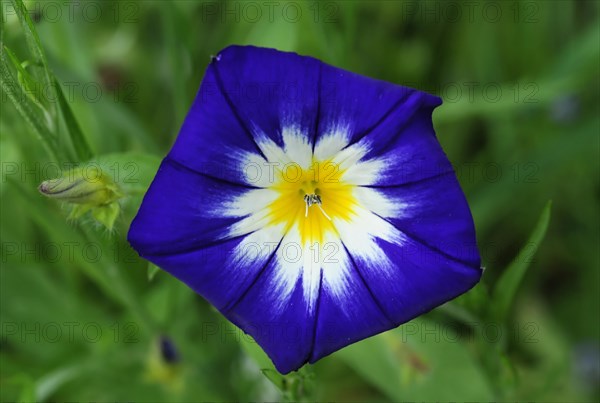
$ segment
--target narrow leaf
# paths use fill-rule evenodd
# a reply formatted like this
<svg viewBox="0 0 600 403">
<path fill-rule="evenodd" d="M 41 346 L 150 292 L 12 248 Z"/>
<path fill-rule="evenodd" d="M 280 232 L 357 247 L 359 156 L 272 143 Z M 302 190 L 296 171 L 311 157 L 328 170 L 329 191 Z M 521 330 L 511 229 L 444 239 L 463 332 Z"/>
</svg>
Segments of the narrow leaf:
<svg viewBox="0 0 600 403">
<path fill-rule="evenodd" d="M 4 50 L 13 64 L 18 74 L 18 81 L 19 83 L 31 100 L 33 102 L 43 110 L 45 111 L 45 109 L 41 103 L 41 87 L 35 78 L 30 75 L 26 70 L 23 65 L 18 59 L 14 53 L 6 46 L 4 46 Z"/>
<path fill-rule="evenodd" d="M 551 211 L 551 201 L 549 201 L 543 210 L 538 221 L 527 242 L 512 262 L 506 269 L 498 281 L 494 289 L 492 303 L 492 312 L 498 320 L 504 321 L 508 314 L 518 288 L 536 252 L 546 233 L 550 219 Z"/>
<path fill-rule="evenodd" d="M 35 387 L 35 401 L 45 401 L 49 399 L 55 391 L 59 390 L 62 386 L 77 377 L 81 375 L 84 365 L 70 365 L 58 369 L 46 374 L 37 381 Z"/>
<path fill-rule="evenodd" d="M 71 108 L 66 99 L 60 85 L 56 79 L 54 79 L 54 85 L 55 87 L 60 109 L 69 133 L 71 141 L 80 162 L 90 160 L 93 155 L 91 148 L 80 127 L 73 113 Z"/>
<path fill-rule="evenodd" d="M 38 108 L 34 106 L 18 81 L 9 70 L 8 63 L 6 59 L 6 54 L 3 48 L 0 50 L 1 54 L 0 61 L 0 86 L 14 105 L 17 110 L 21 115 L 30 125 L 41 140 L 51 157 L 57 161 L 61 161 L 60 156 L 61 155 L 56 144 L 56 140 L 52 133 L 48 128 Z"/>
<path fill-rule="evenodd" d="M 39 37 L 32 22 L 28 12 L 22 0 L 10 0 L 10 1 L 16 12 L 20 23 L 25 35 L 28 47 L 37 64 L 43 65 L 44 75 L 44 85 L 47 86 L 50 92 L 52 89 L 52 75 L 49 70 L 47 60 L 43 51 Z"/>
</svg>

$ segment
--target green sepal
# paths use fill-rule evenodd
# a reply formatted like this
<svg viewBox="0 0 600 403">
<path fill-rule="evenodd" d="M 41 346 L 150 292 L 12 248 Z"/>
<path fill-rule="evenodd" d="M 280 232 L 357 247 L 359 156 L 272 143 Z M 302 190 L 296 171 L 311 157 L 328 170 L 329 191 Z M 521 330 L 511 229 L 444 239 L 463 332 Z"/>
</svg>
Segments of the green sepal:
<svg viewBox="0 0 600 403">
<path fill-rule="evenodd" d="M 118 202 L 114 202 L 103 206 L 92 208 L 92 215 L 98 222 L 102 224 L 110 231 L 112 231 L 115 222 L 119 215 L 120 209 Z"/>
</svg>

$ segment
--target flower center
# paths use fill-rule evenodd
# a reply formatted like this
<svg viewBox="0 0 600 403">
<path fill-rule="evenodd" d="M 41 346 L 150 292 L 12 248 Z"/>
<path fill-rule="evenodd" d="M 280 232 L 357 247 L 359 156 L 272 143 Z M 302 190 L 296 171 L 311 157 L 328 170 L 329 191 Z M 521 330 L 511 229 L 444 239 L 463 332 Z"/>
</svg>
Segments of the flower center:
<svg viewBox="0 0 600 403">
<path fill-rule="evenodd" d="M 304 196 L 304 200 L 306 204 L 305 215 L 305 217 L 308 217 L 308 208 L 312 206 L 313 205 L 317 205 L 318 207 L 321 211 L 327 218 L 327 219 L 331 220 L 331 219 L 323 209 L 321 206 L 322 202 L 320 197 L 319 195 L 315 193 L 316 194 L 307 194 Z"/>
<path fill-rule="evenodd" d="M 270 224 L 277 224 L 284 223 L 287 231 L 292 230 L 297 230 L 304 245 L 318 242 L 322 244 L 326 234 L 338 235 L 334 224 L 338 220 L 349 220 L 357 203 L 352 191 L 355 186 L 344 182 L 343 177 L 344 172 L 340 169 L 339 165 L 331 161 L 317 161 L 313 159 L 312 164 L 304 168 L 294 162 L 279 166 L 275 173 L 275 180 L 270 188 L 278 193 L 276 200 L 268 205 Z"/>
</svg>

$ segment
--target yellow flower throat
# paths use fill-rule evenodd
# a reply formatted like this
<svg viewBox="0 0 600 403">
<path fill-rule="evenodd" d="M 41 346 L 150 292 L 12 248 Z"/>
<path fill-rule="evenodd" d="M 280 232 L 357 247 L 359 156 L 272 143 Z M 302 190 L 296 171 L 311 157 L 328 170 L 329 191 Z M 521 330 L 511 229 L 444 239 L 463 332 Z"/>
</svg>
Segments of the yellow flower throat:
<svg viewBox="0 0 600 403">
<path fill-rule="evenodd" d="M 300 233 L 300 238 L 303 245 L 317 242 L 322 245 L 326 233 L 337 233 L 334 223 L 338 219 L 349 220 L 357 203 L 353 193 L 354 186 L 343 181 L 344 172 L 339 165 L 329 160 L 317 162 L 314 158 L 309 168 L 302 168 L 299 164 L 290 163 L 276 169 L 273 184 L 270 188 L 278 193 L 278 198 L 268 206 L 270 224 L 275 225 L 284 223 L 287 231 L 296 226 Z"/>
</svg>

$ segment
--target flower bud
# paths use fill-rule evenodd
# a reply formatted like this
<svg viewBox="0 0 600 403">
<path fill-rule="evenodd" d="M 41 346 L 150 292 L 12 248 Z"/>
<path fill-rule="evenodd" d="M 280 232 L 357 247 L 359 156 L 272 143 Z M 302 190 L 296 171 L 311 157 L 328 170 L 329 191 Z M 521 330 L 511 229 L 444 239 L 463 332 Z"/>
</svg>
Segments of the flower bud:
<svg viewBox="0 0 600 403">
<path fill-rule="evenodd" d="M 121 195 L 116 184 L 106 175 L 102 171 L 99 167 L 88 167 L 86 168 L 78 168 L 67 172 L 60 178 L 45 181 L 40 184 L 38 188 L 41 193 L 48 197 L 62 201 L 75 204 L 88 204 L 92 206 L 100 206 L 112 203 L 121 197 Z"/>
<path fill-rule="evenodd" d="M 65 173 L 62 177 L 42 182 L 37 189 L 44 195 L 73 205 L 68 219 L 73 220 L 80 218 L 89 211 L 95 220 L 111 231 L 120 211 L 120 207 L 117 201 L 123 196 L 117 184 L 97 166 L 88 166 L 71 170 Z"/>
</svg>

